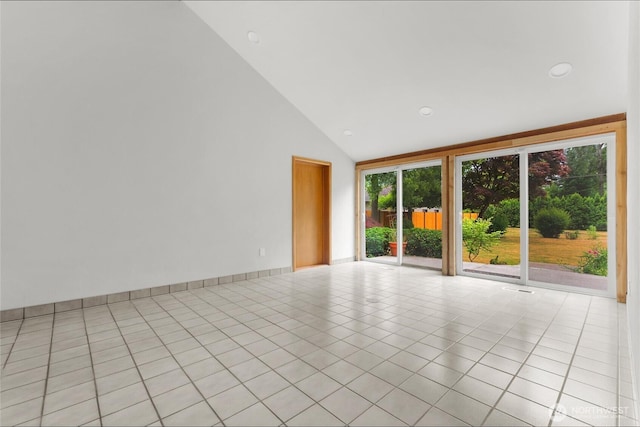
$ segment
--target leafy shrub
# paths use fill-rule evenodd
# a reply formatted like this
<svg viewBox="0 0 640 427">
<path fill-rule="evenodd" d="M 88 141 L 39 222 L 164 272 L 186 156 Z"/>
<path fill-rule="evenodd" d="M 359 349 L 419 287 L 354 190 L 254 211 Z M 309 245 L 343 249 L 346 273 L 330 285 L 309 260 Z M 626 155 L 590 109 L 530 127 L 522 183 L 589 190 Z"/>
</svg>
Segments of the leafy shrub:
<svg viewBox="0 0 640 427">
<path fill-rule="evenodd" d="M 566 231 L 565 233 L 565 237 L 570 240 L 575 240 L 579 238 L 579 234 L 580 234 L 579 230 L 576 230 L 572 231 Z"/>
<path fill-rule="evenodd" d="M 608 272 L 608 249 L 597 246 L 592 249 L 584 253 L 581 257 L 578 267 L 575 271 L 581 273 L 602 276 L 607 276 Z"/>
<path fill-rule="evenodd" d="M 520 228 L 520 200 L 512 198 L 513 199 L 506 199 L 501 201 L 498 206 L 498 211 L 507 217 L 508 223 L 508 227 L 513 227 Z"/>
<path fill-rule="evenodd" d="M 500 203 L 488 206 L 483 215 L 484 218 L 492 219 L 492 224 L 491 231 L 505 231 L 509 227 L 519 227 L 520 211 L 519 199 L 504 199 Z"/>
<path fill-rule="evenodd" d="M 479 218 L 475 220 L 469 219 L 463 219 L 462 226 L 463 244 L 467 251 L 469 261 L 473 261 L 479 254 L 481 250 L 488 250 L 496 244 L 502 235 L 500 231 L 490 232 L 491 220 Z"/>
<path fill-rule="evenodd" d="M 407 254 L 411 255 L 434 258 L 442 258 L 442 232 L 439 230 L 434 230 L 415 228 L 410 230 L 406 233 L 407 241 Z"/>
<path fill-rule="evenodd" d="M 541 197 L 537 197 L 530 200 L 529 203 L 529 228 L 535 228 L 535 222 L 534 220 L 540 211 L 553 207 L 558 207 L 556 206 L 551 206 L 551 201 L 559 200 L 559 198 Z"/>
<path fill-rule="evenodd" d="M 489 232 L 496 232 L 496 231 L 504 233 L 508 229 L 509 223 L 507 216 L 501 212 L 497 212 L 492 218 L 490 218 L 491 222 L 491 226 L 489 228 Z"/>
<path fill-rule="evenodd" d="M 594 204 L 594 212 L 592 212 L 590 224 L 596 224 L 597 231 L 607 231 L 607 194 L 606 193 L 599 195 L 593 196 Z"/>
<path fill-rule="evenodd" d="M 498 205 L 492 204 L 488 206 L 484 212 L 483 217 L 484 218 L 491 218 L 495 216 L 498 212 Z"/>
<path fill-rule="evenodd" d="M 390 234 L 395 232 L 395 230 L 387 227 L 373 227 L 365 230 L 366 257 L 374 257 L 386 255 L 389 249 Z"/>
<path fill-rule="evenodd" d="M 575 230 L 584 229 L 590 224 L 590 213 L 594 210 L 593 199 L 589 197 L 582 197 L 579 193 L 574 193 L 564 199 L 564 205 L 562 209 L 568 213 L 570 217 L 570 221 L 568 227 Z"/>
<path fill-rule="evenodd" d="M 596 240 L 598 237 L 597 230 L 596 232 L 596 227 L 592 225 L 590 225 L 587 229 L 587 234 L 590 240 Z"/>
<path fill-rule="evenodd" d="M 570 217 L 567 212 L 556 208 L 547 208 L 539 211 L 534 220 L 534 226 L 544 238 L 558 238 L 563 231 L 567 228 L 570 222 Z"/>
<path fill-rule="evenodd" d="M 534 218 L 542 209 L 549 208 L 556 208 L 566 211 L 569 215 L 571 219 L 567 228 L 577 230 L 585 230 L 590 224 L 595 224 L 598 231 L 607 231 L 607 194 L 584 197 L 576 193 L 567 196 L 557 197 L 536 197 L 529 202 L 529 226 L 534 228 Z M 503 212 L 506 212 L 502 206 L 505 201 L 502 201 L 499 206 Z"/>
</svg>

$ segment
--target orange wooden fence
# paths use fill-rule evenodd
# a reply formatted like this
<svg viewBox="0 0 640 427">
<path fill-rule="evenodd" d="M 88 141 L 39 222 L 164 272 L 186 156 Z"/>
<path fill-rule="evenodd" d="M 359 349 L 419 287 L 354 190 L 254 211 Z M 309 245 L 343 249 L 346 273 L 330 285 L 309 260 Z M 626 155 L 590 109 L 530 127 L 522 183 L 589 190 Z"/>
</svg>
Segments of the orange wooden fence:
<svg viewBox="0 0 640 427">
<path fill-rule="evenodd" d="M 442 230 L 442 212 L 418 212 L 414 211 L 412 214 L 412 221 L 415 228 L 419 228 L 435 230 Z M 467 212 L 463 213 L 463 219 L 476 219 L 479 215 L 476 213 L 466 213 Z"/>
<path fill-rule="evenodd" d="M 415 212 L 415 210 L 412 214 L 412 221 L 415 228 L 418 228 L 434 230 L 442 230 L 442 212 Z"/>
<path fill-rule="evenodd" d="M 418 212 L 414 211 L 412 214 L 413 227 L 418 228 L 436 230 L 442 230 L 442 212 Z M 390 226 L 390 217 L 395 217 L 395 212 L 380 211 L 380 219 L 383 226 Z M 473 213 L 465 212 L 463 215 L 463 219 L 475 219 L 478 217 L 478 213 Z M 366 214 L 367 218 L 371 216 L 371 211 L 367 209 Z"/>
</svg>

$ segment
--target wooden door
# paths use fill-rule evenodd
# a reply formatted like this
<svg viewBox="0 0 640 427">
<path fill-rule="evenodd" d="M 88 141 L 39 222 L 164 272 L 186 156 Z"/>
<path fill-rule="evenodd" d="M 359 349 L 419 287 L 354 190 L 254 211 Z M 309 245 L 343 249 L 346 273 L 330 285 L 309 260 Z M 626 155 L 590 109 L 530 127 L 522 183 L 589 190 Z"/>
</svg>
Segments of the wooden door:
<svg viewBox="0 0 640 427">
<path fill-rule="evenodd" d="M 297 157 L 293 157 L 293 270 L 317 265 L 330 264 L 330 219 L 331 211 L 330 207 L 331 193 L 331 163 Z"/>
</svg>

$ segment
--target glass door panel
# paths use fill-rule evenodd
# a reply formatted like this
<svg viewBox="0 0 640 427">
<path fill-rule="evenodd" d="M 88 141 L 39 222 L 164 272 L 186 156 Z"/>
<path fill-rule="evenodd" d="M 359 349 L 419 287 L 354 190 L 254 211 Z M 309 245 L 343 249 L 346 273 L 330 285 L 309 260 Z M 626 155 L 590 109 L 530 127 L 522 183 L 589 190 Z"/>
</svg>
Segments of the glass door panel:
<svg viewBox="0 0 640 427">
<path fill-rule="evenodd" d="M 607 213 L 607 140 L 601 140 L 594 144 L 529 153 L 528 181 L 529 185 L 529 213 L 528 276 L 530 281 L 563 285 L 589 291 L 608 291 L 608 234 Z"/>
<path fill-rule="evenodd" d="M 521 279 L 520 192 L 520 155 L 514 154 L 501 156 L 489 157 L 463 161 L 461 165 L 461 177 L 462 241 L 460 246 L 462 253 L 462 272 L 516 279 Z"/>
<path fill-rule="evenodd" d="M 403 170 L 402 175 L 403 228 L 404 252 L 402 263 L 406 265 L 425 267 L 438 269 L 442 269 L 442 215 L 441 186 L 442 178 L 441 165 Z"/>
<path fill-rule="evenodd" d="M 396 205 L 397 171 L 375 173 L 368 173 L 364 175 L 364 202 L 365 210 L 364 227 L 365 231 L 364 240 L 364 251 L 367 259 L 394 263 L 398 262 L 396 243 L 397 237 L 397 213 Z"/>
</svg>

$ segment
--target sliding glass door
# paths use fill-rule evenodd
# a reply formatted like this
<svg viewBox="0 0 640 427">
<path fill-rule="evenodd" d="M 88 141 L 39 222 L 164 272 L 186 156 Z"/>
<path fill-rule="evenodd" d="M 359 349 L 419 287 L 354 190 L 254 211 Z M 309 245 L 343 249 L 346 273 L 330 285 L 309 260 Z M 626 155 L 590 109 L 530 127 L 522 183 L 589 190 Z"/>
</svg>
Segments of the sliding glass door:
<svg viewBox="0 0 640 427">
<path fill-rule="evenodd" d="M 496 276 L 513 279 L 521 279 L 520 226 L 520 154 L 507 154 L 474 158 L 461 162 L 461 234 L 460 247 L 462 266 L 462 271 L 489 276 Z"/>
<path fill-rule="evenodd" d="M 405 250 L 402 260 L 403 265 L 442 269 L 442 172 L 441 164 L 426 165 L 402 170 L 403 238 Z"/>
<path fill-rule="evenodd" d="M 528 250 L 529 254 L 528 275 L 530 281 L 563 285 L 571 288 L 606 292 L 608 288 L 609 264 L 615 259 L 610 256 L 608 209 L 607 180 L 607 149 L 615 144 L 613 138 L 604 138 L 582 141 L 587 145 L 577 145 L 530 153 L 528 178 L 530 183 L 528 226 L 529 241 Z M 535 166 L 542 161 L 558 172 L 546 187 L 546 191 L 540 191 L 544 172 Z M 556 163 L 564 166 L 555 167 Z"/>
<path fill-rule="evenodd" d="M 397 251 L 391 252 L 390 243 L 397 241 L 397 205 L 396 194 L 398 170 L 382 170 L 365 173 L 362 181 L 364 185 L 364 200 L 360 206 L 364 206 L 363 221 L 364 238 L 362 242 L 364 246 L 363 250 L 368 260 L 375 260 L 390 263 L 398 263 Z"/>
<path fill-rule="evenodd" d="M 361 249 L 367 260 L 402 265 L 442 269 L 442 203 L 441 198 L 442 178 L 441 161 L 433 161 L 419 164 L 404 165 L 399 167 L 362 172 L 363 184 L 361 206 L 365 207 L 361 215 L 361 229 L 365 231 L 361 237 Z"/>
<path fill-rule="evenodd" d="M 547 144 L 458 157 L 456 173 L 457 250 L 457 273 L 481 277 L 490 277 L 503 281 L 606 296 L 615 295 L 615 194 L 606 190 L 615 188 L 614 174 L 607 172 L 615 170 L 615 135 L 608 134 Z"/>
</svg>

